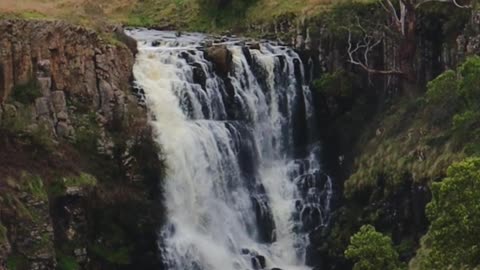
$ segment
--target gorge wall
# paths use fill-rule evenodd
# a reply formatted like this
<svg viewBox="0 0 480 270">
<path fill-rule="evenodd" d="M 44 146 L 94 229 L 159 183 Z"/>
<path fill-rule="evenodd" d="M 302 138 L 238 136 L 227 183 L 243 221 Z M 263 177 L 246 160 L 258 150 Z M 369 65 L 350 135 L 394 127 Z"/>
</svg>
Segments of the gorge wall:
<svg viewBox="0 0 480 270">
<path fill-rule="evenodd" d="M 130 86 L 136 42 L 129 40 L 120 28 L 101 34 L 94 31 L 59 21 L 37 21 L 7 20 L 0 22 L 0 135 L 1 139 L 0 164 L 0 269 L 80 269 L 122 269 L 132 265 L 145 269 L 157 269 L 155 234 L 161 212 L 156 203 L 162 171 L 156 144 L 152 140 L 151 130 L 147 124 L 147 113 L 132 94 Z"/>
</svg>

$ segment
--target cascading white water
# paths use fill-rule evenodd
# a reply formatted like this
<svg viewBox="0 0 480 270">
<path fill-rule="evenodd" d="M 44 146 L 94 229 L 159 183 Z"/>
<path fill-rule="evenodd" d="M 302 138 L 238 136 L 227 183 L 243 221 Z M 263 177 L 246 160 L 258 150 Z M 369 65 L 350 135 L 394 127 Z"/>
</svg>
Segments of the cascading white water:
<svg viewBox="0 0 480 270">
<path fill-rule="evenodd" d="M 304 159 L 293 159 L 295 144 L 293 127 L 296 121 L 306 121 L 313 115 L 310 90 L 302 81 L 303 72 L 298 55 L 285 47 L 262 42 L 259 50 L 252 50 L 237 44 L 235 40 L 223 43 L 232 55 L 232 67 L 228 77 L 219 77 L 201 47 L 207 37 L 197 34 L 185 35 L 178 39 L 173 33 L 144 30 L 132 30 L 128 33 L 139 41 L 139 49 L 134 70 L 137 87 L 144 92 L 145 101 L 151 113 L 151 123 L 165 156 L 168 169 L 164 190 L 167 209 L 168 223 L 161 231 L 160 242 L 162 256 L 169 269 L 221 270 L 274 268 L 289 269 L 306 269 L 304 256 L 308 242 L 306 234 L 309 226 L 320 226 L 327 223 L 332 186 L 331 179 L 322 175 L 317 157 L 318 147 L 313 147 L 310 155 Z M 298 107 L 304 107 L 304 119 L 298 120 Z M 199 73 L 205 82 L 198 82 Z"/>
</svg>

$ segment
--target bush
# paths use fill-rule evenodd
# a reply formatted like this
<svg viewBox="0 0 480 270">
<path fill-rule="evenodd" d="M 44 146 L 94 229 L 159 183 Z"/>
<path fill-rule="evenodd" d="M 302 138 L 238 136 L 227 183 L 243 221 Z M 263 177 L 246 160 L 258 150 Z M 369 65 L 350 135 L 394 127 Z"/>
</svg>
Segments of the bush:
<svg viewBox="0 0 480 270">
<path fill-rule="evenodd" d="M 328 73 L 324 74 L 321 78 L 313 82 L 314 89 L 323 93 L 329 96 L 351 97 L 353 93 L 352 94 L 353 86 L 353 82 L 351 76 L 347 72 L 343 71 L 337 71 L 333 73 Z"/>
<path fill-rule="evenodd" d="M 41 97 L 42 95 L 37 80 L 33 79 L 28 82 L 27 83 L 15 86 L 12 93 L 12 97 L 14 100 L 19 102 L 23 104 L 30 104 L 34 102 L 36 98 Z"/>
<path fill-rule="evenodd" d="M 393 247 L 392 241 L 389 236 L 385 236 L 375 230 L 374 226 L 364 224 L 356 234 L 351 237 L 350 244 L 345 252 L 345 256 L 355 262 L 353 270 L 395 270 L 403 268 L 398 258 L 398 254 Z"/>
<path fill-rule="evenodd" d="M 468 107 L 472 109 L 478 109 L 480 106 L 480 56 L 474 56 L 468 58 L 465 63 L 460 66 L 459 72 L 462 77 L 462 80 L 460 85 L 461 93 Z"/>
<path fill-rule="evenodd" d="M 58 266 L 57 266 L 59 270 L 77 270 L 81 269 L 80 265 L 77 262 L 74 257 L 68 256 L 60 256 L 58 260 Z"/>
<path fill-rule="evenodd" d="M 446 269 L 472 269 L 480 265 L 480 158 L 474 157 L 451 165 L 448 169 L 446 178 L 441 182 L 432 184 L 432 200 L 427 206 L 427 215 L 431 223 L 429 230 L 423 241 L 422 246 L 417 257 L 419 269 L 434 269 L 439 270 Z"/>
<path fill-rule="evenodd" d="M 457 73 L 452 70 L 448 70 L 433 80 L 428 83 L 427 87 L 426 98 L 428 107 L 426 112 L 430 122 L 435 125 L 450 123 L 452 115 L 457 111 L 460 106 L 459 97 L 459 81 L 457 78 Z"/>
<path fill-rule="evenodd" d="M 449 100 L 453 99 L 457 99 L 458 95 L 459 82 L 458 81 L 456 72 L 452 70 L 448 70 L 443 73 L 433 80 L 428 83 L 427 87 L 427 91 L 426 95 L 428 103 L 433 105 L 446 104 Z"/>
</svg>

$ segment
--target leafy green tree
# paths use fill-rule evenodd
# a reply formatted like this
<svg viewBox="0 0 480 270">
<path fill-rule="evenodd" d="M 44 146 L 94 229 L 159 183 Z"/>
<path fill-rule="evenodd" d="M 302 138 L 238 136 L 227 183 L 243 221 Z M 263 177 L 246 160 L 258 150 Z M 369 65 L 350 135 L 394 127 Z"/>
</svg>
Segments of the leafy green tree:
<svg viewBox="0 0 480 270">
<path fill-rule="evenodd" d="M 472 109 L 476 109 L 480 108 L 480 56 L 472 56 L 467 59 L 460 67 L 459 72 L 462 78 L 461 85 L 460 83 L 461 94 L 465 100 L 467 106 Z"/>
<path fill-rule="evenodd" d="M 427 87 L 426 98 L 428 107 L 427 108 L 427 117 L 429 118 L 429 122 L 434 125 L 450 124 L 453 115 L 461 106 L 459 100 L 459 80 L 456 71 L 448 70 L 436 78 L 428 83 Z"/>
<path fill-rule="evenodd" d="M 372 225 L 363 225 L 356 234 L 351 237 L 350 244 L 345 252 L 345 256 L 349 259 L 355 261 L 354 270 L 395 270 L 402 269 L 402 265 L 399 260 L 397 253 L 393 246 L 391 238 L 376 231 Z"/>
<path fill-rule="evenodd" d="M 451 165 L 447 172 L 447 177 L 441 182 L 432 184 L 432 200 L 427 206 L 427 215 L 431 222 L 431 225 L 427 234 L 424 238 L 422 247 L 419 252 L 417 260 L 419 260 L 419 269 L 434 269 L 438 270 L 457 269 L 473 269 L 480 266 L 480 157 L 474 157 Z"/>
</svg>

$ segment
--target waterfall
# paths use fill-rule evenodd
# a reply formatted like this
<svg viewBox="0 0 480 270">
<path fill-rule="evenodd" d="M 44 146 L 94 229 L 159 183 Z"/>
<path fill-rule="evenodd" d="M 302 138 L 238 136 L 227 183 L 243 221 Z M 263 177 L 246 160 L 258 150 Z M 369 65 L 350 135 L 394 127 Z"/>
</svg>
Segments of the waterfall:
<svg viewBox="0 0 480 270">
<path fill-rule="evenodd" d="M 177 37 L 171 32 L 136 29 L 128 33 L 138 41 L 139 49 L 134 70 L 136 87 L 142 95 L 151 115 L 151 124 L 154 129 L 157 143 L 161 146 L 166 159 L 167 171 L 164 189 L 168 223 L 159 231 L 159 249 L 167 269 L 184 270 L 285 269 L 311 269 L 305 265 L 305 254 L 308 243 L 308 231 L 327 224 L 332 192 L 332 180 L 322 172 L 318 159 L 320 148 L 307 134 L 314 115 L 309 87 L 305 85 L 303 68 L 299 56 L 291 48 L 263 41 L 258 49 L 249 49 L 241 39 L 214 41 L 214 46 L 226 46 L 231 57 L 231 65 L 228 74 L 219 74 L 207 56 L 205 48 L 209 44 L 208 37 L 200 34 L 187 34 Z"/>
</svg>

